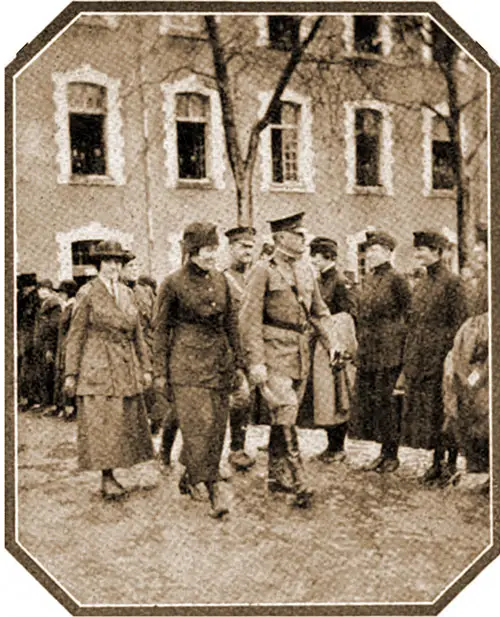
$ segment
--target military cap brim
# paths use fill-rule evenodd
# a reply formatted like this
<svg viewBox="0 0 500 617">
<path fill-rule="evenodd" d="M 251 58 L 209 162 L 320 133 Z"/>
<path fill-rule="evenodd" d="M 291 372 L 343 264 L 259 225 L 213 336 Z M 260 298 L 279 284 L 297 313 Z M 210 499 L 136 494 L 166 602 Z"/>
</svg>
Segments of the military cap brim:
<svg viewBox="0 0 500 617">
<path fill-rule="evenodd" d="M 306 230 L 303 226 L 303 219 L 306 212 L 300 212 L 293 215 L 279 219 L 268 221 L 270 225 L 271 231 L 272 233 L 276 233 L 282 231 L 289 231 L 297 233 L 303 232 Z"/>
<path fill-rule="evenodd" d="M 413 233 L 414 238 L 413 242 L 414 248 L 423 247 L 427 247 L 431 249 L 439 249 L 444 250 L 448 248 L 449 244 L 449 240 L 442 234 L 434 230 L 422 230 Z"/>
</svg>

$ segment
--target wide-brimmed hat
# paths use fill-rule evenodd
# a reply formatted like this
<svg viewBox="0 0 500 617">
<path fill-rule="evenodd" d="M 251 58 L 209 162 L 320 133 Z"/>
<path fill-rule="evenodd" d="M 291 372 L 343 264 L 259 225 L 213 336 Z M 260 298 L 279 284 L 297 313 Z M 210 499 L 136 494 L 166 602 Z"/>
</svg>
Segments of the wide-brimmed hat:
<svg viewBox="0 0 500 617">
<path fill-rule="evenodd" d="M 135 255 L 131 252 L 122 248 L 121 242 L 110 240 L 106 240 L 98 243 L 96 246 L 91 248 L 90 255 L 93 261 L 99 264 L 102 260 L 111 259 L 115 259 L 125 263 L 135 259 Z"/>
</svg>

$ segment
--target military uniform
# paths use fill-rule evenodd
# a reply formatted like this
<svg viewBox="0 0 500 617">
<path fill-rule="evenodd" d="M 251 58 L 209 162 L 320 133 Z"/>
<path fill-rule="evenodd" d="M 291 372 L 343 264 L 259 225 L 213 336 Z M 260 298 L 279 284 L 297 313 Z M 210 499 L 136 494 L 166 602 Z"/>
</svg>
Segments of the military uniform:
<svg viewBox="0 0 500 617">
<path fill-rule="evenodd" d="M 253 367 L 266 367 L 267 381 L 258 385 L 271 410 L 272 427 L 269 448 L 269 489 L 282 489 L 284 472 L 289 471 L 292 477 L 292 490 L 299 496 L 307 492 L 305 483 L 295 427 L 299 406 L 303 396 L 310 367 L 309 330 L 312 323 L 316 326 L 326 347 L 330 345 L 324 321 L 330 314 L 323 300 L 311 268 L 307 263 L 287 256 L 277 247 L 276 253 L 269 263 L 260 262 L 255 266 L 250 275 L 240 317 L 242 341 L 251 377 Z M 292 230 L 300 226 L 302 215 L 271 223 L 271 231 Z"/>
<path fill-rule="evenodd" d="M 379 471 L 389 470 L 387 461 L 395 461 L 392 466 L 397 466 L 397 456 L 399 437 L 399 410 L 392 394 L 401 370 L 403 352 L 406 334 L 406 321 L 411 301 L 411 294 L 409 285 L 405 278 L 392 267 L 391 262 L 387 261 L 378 265 L 366 276 L 360 293 L 357 331 L 358 345 L 357 404 L 353 414 L 351 430 L 354 437 L 377 441 L 382 444 L 380 457 L 369 467 Z M 380 232 L 372 232 L 367 234 L 366 247 L 378 245 L 387 247 L 391 252 L 395 247 L 395 242 L 390 235 Z"/>
</svg>

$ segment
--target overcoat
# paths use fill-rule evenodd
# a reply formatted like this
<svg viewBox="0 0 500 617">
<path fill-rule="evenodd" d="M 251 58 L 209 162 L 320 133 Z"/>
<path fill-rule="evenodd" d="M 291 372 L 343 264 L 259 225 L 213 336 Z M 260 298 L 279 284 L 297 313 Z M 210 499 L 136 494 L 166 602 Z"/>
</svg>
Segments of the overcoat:
<svg viewBox="0 0 500 617">
<path fill-rule="evenodd" d="M 41 305 L 36 319 L 34 336 L 37 383 L 40 396 L 40 402 L 44 405 L 53 405 L 55 383 L 55 363 L 57 347 L 59 323 L 61 317 L 62 307 L 60 299 L 54 294 L 44 300 Z M 51 360 L 46 359 L 48 351 L 52 356 Z"/>
<path fill-rule="evenodd" d="M 55 383 L 54 404 L 60 407 L 66 404 L 71 404 L 75 401 L 67 401 L 63 391 L 65 372 L 65 361 L 67 336 L 69 332 L 73 312 L 75 303 L 75 299 L 71 298 L 64 306 L 62 310 L 58 333 L 58 337 L 56 359 L 56 370 Z"/>
<path fill-rule="evenodd" d="M 403 409 L 401 429 L 401 444 L 409 446 L 430 449 L 435 447 L 443 421 L 442 383 L 445 358 L 452 347 L 456 332 L 467 316 L 467 307 L 465 294 L 459 277 L 450 272 L 444 264 L 439 261 L 426 268 L 429 274 L 415 285 L 408 325 L 408 332 L 403 359 L 403 369 L 406 383 L 407 399 Z"/>
<path fill-rule="evenodd" d="M 116 467 L 128 467 L 153 457 L 153 449 L 142 394 L 144 387 L 144 373 L 152 370 L 139 322 L 139 317 L 132 291 L 122 283 L 118 283 L 118 297 L 114 297 L 102 280 L 98 277 L 76 303 L 66 343 L 65 374 L 75 376 L 78 414 L 78 454 L 80 469 L 112 469 Z"/>
<path fill-rule="evenodd" d="M 395 419 L 392 393 L 400 371 L 407 328 L 406 323 L 411 300 L 411 293 L 409 285 L 404 276 L 396 271 L 388 261 L 376 267 L 365 279 L 360 292 L 357 328 L 358 347 L 357 396 L 351 419 L 350 431 L 353 437 L 379 441 L 394 440 L 397 423 Z"/>
<path fill-rule="evenodd" d="M 122 283 L 118 283 L 119 293 L 119 302 L 115 300 L 101 279 L 97 278 L 76 305 L 67 339 L 66 348 L 65 374 L 77 376 L 76 396 L 95 395 L 122 397 L 130 397 L 143 392 L 145 372 L 151 371 L 151 366 L 139 322 L 139 317 L 132 291 Z"/>
<path fill-rule="evenodd" d="M 339 273 L 335 267 L 331 267 L 321 273 L 318 280 L 318 283 L 321 294 L 329 310 L 332 315 L 343 312 L 349 313 L 356 321 L 357 309 L 357 305 L 354 292 L 350 287 L 344 277 Z"/>
</svg>

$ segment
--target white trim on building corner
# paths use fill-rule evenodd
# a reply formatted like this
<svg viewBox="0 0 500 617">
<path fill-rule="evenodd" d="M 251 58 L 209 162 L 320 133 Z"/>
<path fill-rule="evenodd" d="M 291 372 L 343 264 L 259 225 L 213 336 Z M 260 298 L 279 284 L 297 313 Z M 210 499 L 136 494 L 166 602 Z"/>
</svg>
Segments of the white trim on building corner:
<svg viewBox="0 0 500 617">
<path fill-rule="evenodd" d="M 298 168 L 299 180 L 295 183 L 273 183 L 272 176 L 271 132 L 269 126 L 261 132 L 260 141 L 261 173 L 261 191 L 289 191 L 307 193 L 315 193 L 315 180 L 314 155 L 312 131 L 312 112 L 311 97 L 287 89 L 281 97 L 281 101 L 294 103 L 301 106 L 298 142 Z M 259 92 L 258 97 L 260 102 L 259 117 L 263 116 L 273 94 L 271 91 Z"/>
<path fill-rule="evenodd" d="M 217 90 L 209 88 L 195 75 L 191 75 L 186 78 L 170 83 L 163 83 L 161 87 L 164 97 L 163 105 L 165 137 L 164 141 L 166 176 L 166 184 L 168 188 L 175 188 L 182 184 L 179 180 L 178 153 L 177 148 L 176 107 L 176 94 L 183 93 L 196 93 L 208 97 L 210 103 L 209 142 L 207 151 L 208 157 L 208 168 L 207 179 L 196 181 L 201 187 L 210 183 L 215 189 L 225 189 L 225 183 L 224 177 L 225 171 L 225 147 L 221 105 Z M 189 184 L 193 186 L 193 180 Z"/>
<path fill-rule="evenodd" d="M 346 177 L 346 193 L 351 194 L 382 194 L 392 196 L 394 192 L 393 185 L 393 138 L 392 105 L 373 99 L 344 102 Z M 380 178 L 381 186 L 360 186 L 356 184 L 356 140 L 355 129 L 356 113 L 357 109 L 370 109 L 378 111 L 382 114 L 382 133 L 380 141 Z"/>
</svg>

